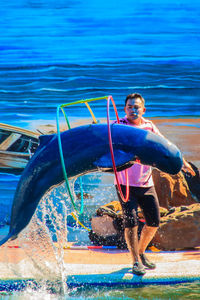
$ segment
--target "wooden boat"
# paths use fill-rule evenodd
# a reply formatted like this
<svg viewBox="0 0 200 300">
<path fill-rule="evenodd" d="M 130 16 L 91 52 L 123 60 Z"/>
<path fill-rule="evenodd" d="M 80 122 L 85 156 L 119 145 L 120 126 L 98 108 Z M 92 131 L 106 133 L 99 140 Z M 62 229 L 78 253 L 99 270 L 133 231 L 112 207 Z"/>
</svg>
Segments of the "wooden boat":
<svg viewBox="0 0 200 300">
<path fill-rule="evenodd" d="M 31 131 L 2 123 L 0 123 L 0 172 L 19 174 L 23 171 L 27 163 L 37 148 L 39 144 L 39 138 L 40 134 L 36 132 Z"/>
</svg>

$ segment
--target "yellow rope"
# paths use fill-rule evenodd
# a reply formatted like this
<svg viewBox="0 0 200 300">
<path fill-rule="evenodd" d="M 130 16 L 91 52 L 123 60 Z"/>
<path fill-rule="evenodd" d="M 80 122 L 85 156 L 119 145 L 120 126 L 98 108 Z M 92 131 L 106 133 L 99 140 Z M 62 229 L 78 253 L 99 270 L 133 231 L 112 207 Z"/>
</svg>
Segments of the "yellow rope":
<svg viewBox="0 0 200 300">
<path fill-rule="evenodd" d="M 80 222 L 73 212 L 71 214 L 75 220 L 79 225 L 85 229 L 90 232 L 90 229 L 88 228 Z"/>
</svg>

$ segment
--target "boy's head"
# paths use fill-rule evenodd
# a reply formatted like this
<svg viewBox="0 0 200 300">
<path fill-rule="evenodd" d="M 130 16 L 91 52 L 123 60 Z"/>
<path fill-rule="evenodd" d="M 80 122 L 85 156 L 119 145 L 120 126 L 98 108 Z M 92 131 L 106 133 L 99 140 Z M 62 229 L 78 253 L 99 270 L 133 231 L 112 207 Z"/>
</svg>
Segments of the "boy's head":
<svg viewBox="0 0 200 300">
<path fill-rule="evenodd" d="M 137 93 L 133 93 L 128 95 L 127 96 L 125 100 L 125 107 L 126 105 L 128 100 L 131 99 L 136 99 L 136 98 L 140 99 L 143 104 L 144 108 L 145 106 L 145 99 L 140 95 L 142 94 Z"/>
<path fill-rule="evenodd" d="M 130 94 L 126 97 L 124 110 L 125 110 L 127 117 L 128 120 L 132 123 L 136 125 L 140 125 L 142 116 L 145 112 L 146 110 L 145 105 L 145 101 L 143 97 L 140 94 L 136 93 L 132 93 L 134 94 Z"/>
</svg>

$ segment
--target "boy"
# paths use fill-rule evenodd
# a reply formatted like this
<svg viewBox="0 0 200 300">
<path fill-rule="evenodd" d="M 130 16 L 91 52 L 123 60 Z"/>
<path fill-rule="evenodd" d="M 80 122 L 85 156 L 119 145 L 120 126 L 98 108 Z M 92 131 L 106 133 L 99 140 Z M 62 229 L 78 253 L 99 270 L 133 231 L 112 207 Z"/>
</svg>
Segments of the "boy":
<svg viewBox="0 0 200 300">
<path fill-rule="evenodd" d="M 124 202 L 121 198 L 117 188 L 117 192 L 123 211 L 123 218 L 125 239 L 133 261 L 133 267 L 132 272 L 137 275 L 144 275 L 146 272 L 144 266 L 150 269 L 153 269 L 157 266 L 152 262 L 150 262 L 144 253 L 146 249 L 156 232 L 159 226 L 160 218 L 159 204 L 152 177 L 151 167 L 135 163 L 134 165 L 127 169 L 129 180 L 129 185 L 130 193 L 128 201 Z M 156 134 L 161 135 L 157 127 L 150 121 L 144 118 L 143 115 L 146 111 L 144 98 L 138 93 L 130 94 L 126 97 L 124 111 L 125 109 L 126 114 L 125 118 L 119 119 L 121 124 L 133 126 L 146 130 L 150 130 Z M 141 234 L 139 242 L 138 240 L 138 231 L 137 210 L 138 204 L 143 212 L 146 223 L 143 228 Z M 125 197 L 126 191 L 126 180 L 125 171 L 118 172 L 118 176 L 122 191 Z M 189 164 L 183 159 L 183 168 L 187 171 L 193 174 L 194 172 Z"/>
</svg>

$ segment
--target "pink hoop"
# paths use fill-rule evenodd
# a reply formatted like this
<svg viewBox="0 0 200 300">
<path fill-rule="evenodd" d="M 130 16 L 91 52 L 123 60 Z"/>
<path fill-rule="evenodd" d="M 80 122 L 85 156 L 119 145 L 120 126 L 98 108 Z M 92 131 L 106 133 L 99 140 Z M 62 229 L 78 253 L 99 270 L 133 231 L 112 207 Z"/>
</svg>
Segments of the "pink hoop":
<svg viewBox="0 0 200 300">
<path fill-rule="evenodd" d="M 129 181 L 128 174 L 127 170 L 125 170 L 126 180 L 126 196 L 125 198 L 122 192 L 121 187 L 122 186 L 120 186 L 118 177 L 117 172 L 114 156 L 112 141 L 110 125 L 110 117 L 109 113 L 110 99 L 111 99 L 113 105 L 117 120 L 117 123 L 120 124 L 120 122 L 116 106 L 114 100 L 112 96 L 108 96 L 107 103 L 107 118 L 108 132 L 109 144 L 111 156 L 112 161 L 113 165 L 113 168 L 117 184 L 118 190 L 119 190 L 120 196 L 124 202 L 127 202 L 129 198 Z"/>
</svg>

